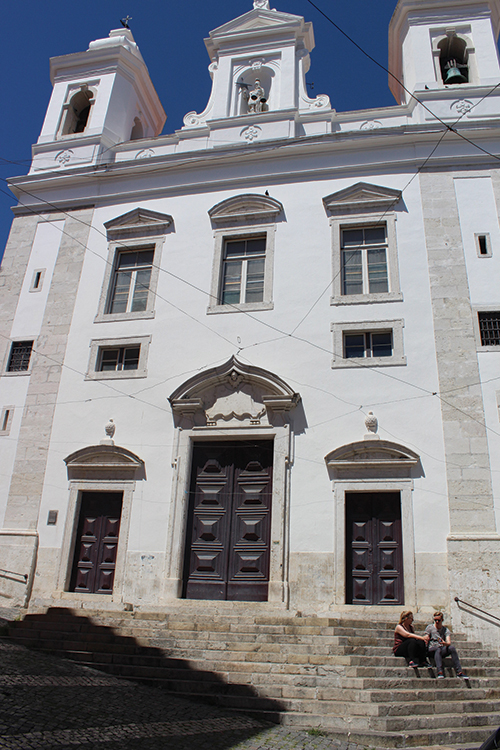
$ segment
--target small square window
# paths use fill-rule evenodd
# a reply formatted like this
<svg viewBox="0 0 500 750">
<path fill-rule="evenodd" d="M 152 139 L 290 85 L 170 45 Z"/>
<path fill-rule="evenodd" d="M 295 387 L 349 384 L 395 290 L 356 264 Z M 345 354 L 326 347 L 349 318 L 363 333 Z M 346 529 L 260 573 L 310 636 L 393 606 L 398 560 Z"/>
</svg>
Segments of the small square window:
<svg viewBox="0 0 500 750">
<path fill-rule="evenodd" d="M 7 371 L 11 373 L 18 372 L 27 372 L 29 369 L 32 351 L 34 342 L 32 341 L 17 341 L 12 343 L 7 369 Z"/>
<path fill-rule="evenodd" d="M 363 366 L 375 366 L 406 365 L 403 347 L 403 320 L 385 321 L 367 321 L 352 323 L 334 323 L 331 327 L 333 333 L 334 353 L 332 364 L 333 368 Z"/>
<path fill-rule="evenodd" d="M 96 380 L 126 378 L 139 378 L 147 376 L 147 359 L 151 335 L 126 338 L 91 340 L 89 366 L 86 376 L 86 380 Z"/>
<path fill-rule="evenodd" d="M 365 357 L 369 358 L 376 357 L 388 357 L 392 356 L 393 347 L 392 346 L 392 331 L 378 332 L 348 333 L 344 333 L 344 359 Z"/>
<path fill-rule="evenodd" d="M 481 346 L 500 346 L 500 311 L 493 311 L 491 312 L 478 312 L 479 327 L 481 343 Z"/>
<path fill-rule="evenodd" d="M 101 348 L 99 351 L 99 358 L 98 365 L 96 369 L 101 372 L 129 370 L 137 370 L 139 361 L 140 350 L 140 346 L 133 347 L 107 348 Z"/>
</svg>

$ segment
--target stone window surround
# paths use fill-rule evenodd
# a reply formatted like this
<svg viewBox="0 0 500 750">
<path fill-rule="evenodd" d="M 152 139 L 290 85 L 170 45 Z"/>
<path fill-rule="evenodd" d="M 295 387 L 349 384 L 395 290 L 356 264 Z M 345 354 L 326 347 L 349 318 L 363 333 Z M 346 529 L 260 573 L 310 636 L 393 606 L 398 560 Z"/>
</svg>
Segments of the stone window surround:
<svg viewBox="0 0 500 750">
<path fill-rule="evenodd" d="M 476 232 L 474 234 L 476 251 L 479 258 L 492 258 L 491 237 L 489 232 Z M 487 252 L 485 253 L 480 253 L 479 237 L 485 237 L 486 242 L 486 246 Z"/>
<path fill-rule="evenodd" d="M 12 338 L 6 352 L 6 355 L 3 362 L 1 376 L 4 377 L 17 377 L 28 376 L 32 374 L 34 355 L 36 351 L 37 336 L 26 336 L 19 336 Z M 23 341 L 31 341 L 32 339 L 33 343 L 28 370 L 8 372 L 7 369 L 9 362 L 12 346 L 13 343 Z"/>
<path fill-rule="evenodd" d="M 472 307 L 473 313 L 472 317 L 473 321 L 474 334 L 477 352 L 493 352 L 500 353 L 500 346 L 492 345 L 482 345 L 481 338 L 478 313 L 483 312 L 496 312 L 500 311 L 500 304 L 495 305 L 475 305 Z"/>
<path fill-rule="evenodd" d="M 38 268 L 33 270 L 32 278 L 29 290 L 30 293 L 36 293 L 41 292 L 43 285 L 44 279 L 46 272 L 47 268 Z M 38 286 L 35 287 L 35 283 L 38 275 L 40 273 Z"/>
<path fill-rule="evenodd" d="M 15 406 L 13 405 L 7 405 L 1 409 L 0 414 L 0 436 L 9 436 L 11 428 L 13 419 Z M 5 424 L 5 428 L 3 428 L 4 422 Z"/>
<path fill-rule="evenodd" d="M 121 241 L 116 241 L 109 244 L 108 254 L 97 314 L 93 323 L 98 323 L 118 321 L 126 321 L 138 319 L 151 319 L 155 317 L 155 304 L 162 252 L 166 237 L 163 235 L 134 239 L 129 242 Z M 126 251 L 138 251 L 150 248 L 154 245 L 154 251 L 146 310 L 135 312 L 106 313 L 110 300 L 116 267 L 116 263 L 119 253 Z"/>
<path fill-rule="evenodd" d="M 274 305 L 272 300 L 275 238 L 276 227 L 275 223 L 257 224 L 250 223 L 243 227 L 226 228 L 216 229 L 214 233 L 215 244 L 209 305 L 207 309 L 207 314 L 260 311 L 273 309 Z M 232 304 L 221 304 L 220 301 L 224 255 L 224 244 L 226 240 L 258 236 L 266 235 L 266 241 L 264 283 L 263 301 L 255 302 Z"/>
<path fill-rule="evenodd" d="M 84 598 L 85 602 L 122 602 L 125 577 L 126 554 L 128 545 L 132 500 L 136 482 L 132 480 L 113 481 L 109 480 L 70 480 L 70 494 L 65 523 L 57 586 L 61 599 L 71 600 Z M 83 491 L 104 492 L 123 492 L 122 508 L 118 546 L 112 594 L 85 594 L 69 591 L 72 571 L 82 495 Z"/>
<path fill-rule="evenodd" d="M 333 334 L 333 351 L 332 368 L 350 368 L 407 365 L 407 360 L 404 354 L 403 337 L 404 319 L 394 319 L 393 320 L 346 322 L 331 323 L 331 330 Z M 344 345 L 343 339 L 344 333 L 359 332 L 376 332 L 392 330 L 393 348 L 393 354 L 389 357 L 365 357 L 345 359 L 343 355 Z"/>
<path fill-rule="evenodd" d="M 147 363 L 149 348 L 152 337 L 151 335 L 140 335 L 133 337 L 127 337 L 99 339 L 92 339 L 90 343 L 90 352 L 88 368 L 85 376 L 85 380 L 102 380 L 147 378 Z M 96 368 L 99 352 L 102 348 L 118 348 L 134 346 L 135 345 L 140 346 L 139 362 L 137 370 L 101 371 L 97 371 Z"/>
<path fill-rule="evenodd" d="M 413 609 L 416 605 L 416 589 L 414 553 L 413 495 L 414 483 L 412 479 L 361 479 L 334 479 L 333 484 L 335 507 L 334 527 L 335 531 L 334 549 L 335 561 L 335 576 L 334 605 L 342 607 L 351 612 L 364 610 L 362 605 L 346 605 L 346 564 L 345 496 L 346 492 L 400 492 L 403 554 L 404 598 L 405 607 Z M 391 609 L 387 605 L 383 605 L 384 612 Z M 367 606 L 367 611 L 373 610 L 373 605 Z M 402 605 L 397 605 L 398 613 Z"/>
<path fill-rule="evenodd" d="M 286 563 L 288 553 L 289 513 L 289 483 L 288 479 L 291 433 L 290 425 L 285 422 L 279 426 L 204 427 L 194 427 L 190 429 L 176 428 L 177 437 L 174 441 L 174 450 L 172 459 L 173 473 L 168 527 L 170 531 L 167 544 L 165 576 L 163 582 L 165 600 L 181 599 L 183 578 L 184 552 L 187 518 L 187 488 L 191 478 L 191 457 L 194 442 L 253 440 L 265 440 L 274 439 L 274 453 L 272 497 L 269 594 L 267 604 L 272 608 L 283 606 L 288 597 L 288 567 Z"/>
<path fill-rule="evenodd" d="M 403 297 L 400 287 L 396 231 L 396 213 L 392 211 L 384 215 L 383 223 L 380 219 L 380 211 L 369 213 L 365 213 L 349 217 L 335 216 L 330 218 L 330 224 L 332 232 L 333 294 L 330 301 L 331 305 L 364 304 L 378 302 L 402 301 Z M 359 227 L 373 226 L 382 223 L 386 225 L 387 239 L 387 264 L 389 292 L 346 295 L 342 294 L 342 274 L 341 265 L 342 261 L 341 236 L 342 229 L 353 229 Z"/>
</svg>

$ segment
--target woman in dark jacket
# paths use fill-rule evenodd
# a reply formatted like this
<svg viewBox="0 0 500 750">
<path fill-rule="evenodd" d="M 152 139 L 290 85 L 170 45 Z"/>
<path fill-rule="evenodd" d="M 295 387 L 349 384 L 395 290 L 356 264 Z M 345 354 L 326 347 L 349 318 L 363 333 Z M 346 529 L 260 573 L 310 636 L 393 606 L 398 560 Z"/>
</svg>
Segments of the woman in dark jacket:
<svg viewBox="0 0 500 750">
<path fill-rule="evenodd" d="M 412 623 L 414 614 L 410 611 L 403 611 L 398 624 L 395 629 L 393 651 L 395 656 L 404 657 L 409 659 L 409 667 L 426 666 L 426 649 L 429 638 L 429 635 L 420 636 L 415 633 Z"/>
</svg>

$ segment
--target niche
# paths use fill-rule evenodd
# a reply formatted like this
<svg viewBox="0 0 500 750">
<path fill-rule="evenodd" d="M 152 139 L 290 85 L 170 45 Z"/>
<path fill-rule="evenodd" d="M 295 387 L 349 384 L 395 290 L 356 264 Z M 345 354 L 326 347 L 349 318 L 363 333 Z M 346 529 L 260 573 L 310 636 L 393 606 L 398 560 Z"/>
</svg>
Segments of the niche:
<svg viewBox="0 0 500 750">
<path fill-rule="evenodd" d="M 467 44 L 465 40 L 459 37 L 454 33 L 448 33 L 445 39 L 443 39 L 438 43 L 439 55 L 439 62 L 442 81 L 446 85 L 469 83 L 469 70 Z"/>
</svg>

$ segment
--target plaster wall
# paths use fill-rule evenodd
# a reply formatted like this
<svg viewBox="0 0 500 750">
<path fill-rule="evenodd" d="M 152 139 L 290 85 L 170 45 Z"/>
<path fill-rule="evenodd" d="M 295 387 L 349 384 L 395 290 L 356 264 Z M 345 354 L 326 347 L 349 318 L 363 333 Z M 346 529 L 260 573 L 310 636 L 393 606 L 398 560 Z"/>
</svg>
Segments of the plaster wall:
<svg viewBox="0 0 500 750">
<path fill-rule="evenodd" d="M 318 565 L 317 588 L 308 598 L 323 599 L 332 582 L 336 521 L 332 486 L 323 457 L 337 446 L 363 438 L 365 413 L 373 409 L 379 418 L 381 437 L 407 445 L 421 455 L 425 475 L 416 479 L 412 497 L 416 555 L 445 554 L 448 523 L 444 461 L 439 404 L 431 394 L 438 389 L 427 263 L 417 182 L 405 192 L 405 207 L 396 217 L 402 301 L 340 308 L 330 306 L 331 233 L 321 198 L 358 180 L 359 176 L 333 180 L 314 180 L 297 184 L 275 183 L 270 194 L 283 203 L 285 211 L 276 224 L 273 311 L 206 316 L 214 249 L 214 232 L 207 213 L 212 206 L 238 192 L 234 190 L 208 190 L 96 209 L 89 237 L 69 336 L 52 433 L 39 524 L 41 548 L 53 549 L 61 546 L 69 498 L 64 457 L 77 449 L 98 443 L 104 436 L 104 425 L 111 416 L 117 425 L 115 441 L 145 460 L 146 481 L 138 481 L 133 493 L 127 558 L 141 574 L 137 580 L 127 571 L 124 595 L 143 598 L 156 589 L 170 533 L 169 523 L 172 471 L 170 463 L 177 453 L 168 395 L 191 374 L 227 360 L 232 354 L 281 376 L 302 395 L 302 407 L 290 415 L 295 435 L 291 475 L 290 540 L 296 601 L 307 594 L 304 582 L 311 566 Z M 174 228 L 164 243 L 154 320 L 94 323 L 108 256 L 103 224 L 138 205 L 174 216 Z M 332 370 L 331 322 L 393 320 L 404 318 L 404 347 L 408 363 L 404 367 Z M 90 340 L 152 335 L 146 378 L 86 381 Z M 408 182 L 409 174 L 363 174 L 365 181 L 399 189 Z M 46 527 L 47 511 L 59 510 L 57 527 Z M 269 184 L 264 182 L 254 190 L 262 195 Z M 306 318 L 312 298 L 320 300 Z M 286 335 L 299 324 L 294 339 Z M 429 529 L 429 513 L 436 521 Z"/>
</svg>

